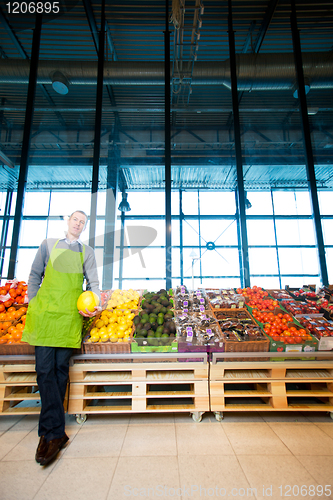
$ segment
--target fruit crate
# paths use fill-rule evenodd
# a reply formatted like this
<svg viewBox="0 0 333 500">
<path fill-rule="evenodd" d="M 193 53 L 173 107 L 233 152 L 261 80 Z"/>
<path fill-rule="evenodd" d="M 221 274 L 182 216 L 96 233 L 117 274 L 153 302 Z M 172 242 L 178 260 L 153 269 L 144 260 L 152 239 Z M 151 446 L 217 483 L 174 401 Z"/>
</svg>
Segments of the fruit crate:
<svg viewBox="0 0 333 500">
<path fill-rule="evenodd" d="M 21 343 L 9 344 L 0 344 L 0 355 L 34 355 L 35 351 L 35 347 L 25 342 L 19 342 Z"/>
<path fill-rule="evenodd" d="M 167 344 L 165 345 L 161 345 L 155 346 L 146 344 L 142 345 L 138 345 L 140 344 L 136 341 L 135 334 L 130 345 L 130 348 L 131 352 L 135 353 L 142 352 L 140 353 L 169 352 L 178 352 L 178 344 L 177 340 L 173 340 Z"/>
</svg>

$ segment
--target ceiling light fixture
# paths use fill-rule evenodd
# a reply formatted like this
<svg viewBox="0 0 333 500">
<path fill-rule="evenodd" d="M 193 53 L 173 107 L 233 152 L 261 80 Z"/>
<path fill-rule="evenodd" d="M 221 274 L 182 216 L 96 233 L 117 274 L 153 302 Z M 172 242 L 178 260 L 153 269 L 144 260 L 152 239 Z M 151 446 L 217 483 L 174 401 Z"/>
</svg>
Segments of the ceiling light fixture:
<svg viewBox="0 0 333 500">
<path fill-rule="evenodd" d="M 127 200 L 127 193 L 123 192 L 122 193 L 122 200 L 119 205 L 118 208 L 121 212 L 127 212 L 131 210 L 131 208 Z"/>
<path fill-rule="evenodd" d="M 69 82 L 65 76 L 60 71 L 56 71 L 53 75 L 52 80 L 52 87 L 55 91 L 56 92 L 62 95 L 66 95 L 68 93 L 69 89 Z"/>
</svg>

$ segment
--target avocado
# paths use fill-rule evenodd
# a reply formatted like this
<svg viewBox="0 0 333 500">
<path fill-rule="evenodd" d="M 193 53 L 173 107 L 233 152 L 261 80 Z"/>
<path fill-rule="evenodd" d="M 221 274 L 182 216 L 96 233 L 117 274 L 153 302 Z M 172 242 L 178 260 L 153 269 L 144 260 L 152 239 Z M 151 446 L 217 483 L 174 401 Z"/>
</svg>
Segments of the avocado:
<svg viewBox="0 0 333 500">
<path fill-rule="evenodd" d="M 137 334 L 140 337 L 146 337 L 147 335 L 147 331 L 146 329 L 142 329 L 138 331 Z"/>
<path fill-rule="evenodd" d="M 157 329 L 158 325 L 159 324 L 155 321 L 153 322 L 151 322 L 151 329 L 155 331 Z"/>
<path fill-rule="evenodd" d="M 158 339 L 157 339 L 153 337 L 149 337 L 148 340 L 148 344 L 152 346 L 157 346 L 158 344 Z"/>
<path fill-rule="evenodd" d="M 136 326 L 140 321 L 140 318 L 138 315 L 133 318 L 133 322 Z"/>
<path fill-rule="evenodd" d="M 164 321 L 164 315 L 163 317 L 159 316 L 158 316 L 157 320 L 157 324 L 159 325 L 163 325 Z"/>
<path fill-rule="evenodd" d="M 163 333 L 163 331 L 164 327 L 161 325 L 159 326 L 157 326 L 159 327 L 155 330 L 160 332 Z"/>
<path fill-rule="evenodd" d="M 154 336 L 156 337 L 154 338 L 160 338 L 162 336 L 162 332 L 160 331 L 156 331 Z"/>
<path fill-rule="evenodd" d="M 160 312 L 164 314 L 166 314 L 168 312 L 167 308 L 163 306 Z"/>
<path fill-rule="evenodd" d="M 149 330 L 151 329 L 151 323 L 149 322 L 147 322 L 145 323 L 143 328 L 148 331 Z"/>
</svg>

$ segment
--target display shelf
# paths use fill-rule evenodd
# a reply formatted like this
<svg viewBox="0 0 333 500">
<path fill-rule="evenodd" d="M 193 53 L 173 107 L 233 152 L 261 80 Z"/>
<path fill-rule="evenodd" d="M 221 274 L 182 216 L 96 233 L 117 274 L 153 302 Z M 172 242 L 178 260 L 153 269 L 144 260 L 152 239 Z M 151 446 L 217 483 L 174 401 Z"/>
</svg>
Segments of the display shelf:
<svg viewBox="0 0 333 500">
<path fill-rule="evenodd" d="M 291 360 L 281 362 L 273 361 L 251 361 L 250 355 L 248 361 L 236 362 L 229 358 L 228 362 L 218 360 L 226 356 L 214 353 L 212 360 L 209 377 L 211 409 L 220 419 L 224 411 L 325 411 L 333 414 L 333 353 L 328 354 L 320 360 L 320 356 L 315 360 L 304 360 L 304 353 L 299 354 L 302 360 L 294 359 L 294 352 Z M 276 357 L 276 353 L 269 353 L 269 355 Z"/>
<path fill-rule="evenodd" d="M 70 369 L 70 391 L 68 413 L 75 414 L 80 423 L 88 414 L 99 413 L 182 412 L 192 413 L 195 420 L 199 421 L 203 413 L 210 410 L 208 381 L 209 365 L 207 361 L 207 353 L 197 354 L 154 354 L 132 354 L 129 359 L 128 355 L 108 356 L 96 360 L 82 356 L 73 357 Z M 124 363 L 121 362 L 121 356 L 126 358 Z"/>
<path fill-rule="evenodd" d="M 34 355 L 27 358 L 14 356 L 12 360 L 11 357 L 2 356 L 0 360 L 0 414 L 18 414 L 22 415 L 29 414 L 38 414 L 40 411 L 40 397 L 37 384 L 34 361 Z"/>
</svg>

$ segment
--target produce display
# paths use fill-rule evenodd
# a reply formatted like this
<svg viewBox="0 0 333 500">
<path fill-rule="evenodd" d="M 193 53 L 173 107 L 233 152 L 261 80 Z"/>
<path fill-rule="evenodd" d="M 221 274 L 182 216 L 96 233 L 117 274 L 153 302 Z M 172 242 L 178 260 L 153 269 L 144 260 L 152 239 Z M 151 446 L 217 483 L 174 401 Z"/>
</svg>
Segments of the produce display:
<svg viewBox="0 0 333 500">
<path fill-rule="evenodd" d="M 136 290 L 131 289 L 127 290 L 121 290 L 117 289 L 112 292 L 111 296 L 106 305 L 106 309 L 114 309 L 112 308 L 121 309 L 134 309 L 132 310 L 138 309 L 140 300 L 140 293 Z"/>
<path fill-rule="evenodd" d="M 4 305 L 6 309 L 7 308 L 14 304 L 25 304 L 28 302 L 27 291 L 27 285 L 25 281 L 20 281 L 16 280 L 9 280 L 2 286 L 0 286 L 0 305 Z"/>
<path fill-rule="evenodd" d="M 319 341 L 323 337 L 333 337 L 333 321 L 328 321 L 322 317 L 314 317 L 307 315 L 302 315 L 297 318 L 299 322 L 303 325 L 303 327 L 308 329 L 312 335 L 314 335 Z"/>
<path fill-rule="evenodd" d="M 314 306 L 308 303 L 309 302 L 298 301 L 291 299 L 287 299 L 289 300 L 282 300 L 281 303 L 285 309 L 293 315 L 296 316 L 296 315 L 309 314 L 318 314 L 318 309 Z"/>
<path fill-rule="evenodd" d="M 88 343 L 107 342 L 116 343 L 129 342 L 131 336 L 133 325 L 133 321 L 135 313 L 128 309 L 122 310 L 118 309 L 110 310 L 105 309 L 95 319 L 89 332 L 89 337 L 84 341 Z"/>
<path fill-rule="evenodd" d="M 241 289 L 242 288 L 237 288 L 237 293 L 244 296 L 246 301 L 246 305 L 252 308 L 254 307 L 261 310 L 269 310 L 273 311 L 275 307 L 277 307 L 279 303 L 276 299 L 270 298 L 268 292 L 262 289 L 261 287 L 254 286 L 251 288 L 249 287 Z"/>
<path fill-rule="evenodd" d="M 0 308 L 2 311 L 0 314 L 0 344 L 16 344 L 21 343 L 22 334 L 25 324 L 27 306 L 14 307 L 16 306 L 10 306 L 6 309 L 2 309 L 3 304 L 0 304 Z"/>
<path fill-rule="evenodd" d="M 176 310 L 180 310 L 185 313 L 192 312 L 203 312 L 209 309 L 209 301 L 206 297 L 204 290 L 197 290 L 189 292 L 186 287 L 178 287 L 174 292 L 174 306 Z"/>
<path fill-rule="evenodd" d="M 255 324 L 252 319 L 246 311 L 239 311 L 225 312 L 222 311 L 214 313 L 217 319 L 223 335 L 226 340 L 245 341 L 252 341 L 261 340 L 265 339 L 259 326 Z"/>
<path fill-rule="evenodd" d="M 307 332 L 304 328 L 300 327 L 293 321 L 293 317 L 282 310 L 278 309 L 273 312 L 270 311 L 266 312 L 253 309 L 252 314 L 255 320 L 263 325 L 264 332 L 275 341 L 282 342 L 286 344 L 300 344 L 306 341 L 311 341 L 312 337 Z"/>
<path fill-rule="evenodd" d="M 211 313 L 195 313 L 197 312 L 190 313 L 186 313 L 179 311 L 175 318 L 177 338 L 179 344 L 185 344 L 189 347 L 194 346 L 204 346 L 216 344 L 223 341 L 222 335 L 216 319 Z"/>
<path fill-rule="evenodd" d="M 208 298 L 212 309 L 221 309 L 240 308 L 244 308 L 245 299 L 242 294 L 238 294 L 235 290 L 231 289 L 216 289 L 218 290 L 211 289 L 206 290 L 206 295 Z"/>
<path fill-rule="evenodd" d="M 175 339 L 176 329 L 174 319 L 173 300 L 166 290 L 162 289 L 157 292 L 147 292 L 143 294 L 142 303 L 142 310 L 134 317 L 135 333 L 134 338 L 139 346 L 156 346 L 170 345 Z"/>
</svg>

